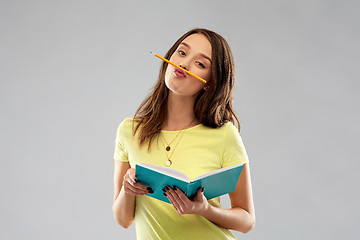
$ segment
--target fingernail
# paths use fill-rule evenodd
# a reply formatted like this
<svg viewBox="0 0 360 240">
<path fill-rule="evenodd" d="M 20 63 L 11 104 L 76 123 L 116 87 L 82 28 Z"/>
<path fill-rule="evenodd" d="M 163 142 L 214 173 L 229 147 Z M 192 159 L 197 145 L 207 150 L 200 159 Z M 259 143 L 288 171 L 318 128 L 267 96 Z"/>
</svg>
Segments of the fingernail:
<svg viewBox="0 0 360 240">
<path fill-rule="evenodd" d="M 167 185 L 165 188 L 166 190 L 170 190 L 170 189 Z"/>
<path fill-rule="evenodd" d="M 164 192 L 163 194 L 166 196 L 167 196 Z"/>
<path fill-rule="evenodd" d="M 149 193 L 154 193 L 153 189 L 150 187 L 147 188 L 147 189 Z"/>
<path fill-rule="evenodd" d="M 161 189 L 165 192 L 167 191 L 166 188 Z"/>
<path fill-rule="evenodd" d="M 177 190 L 177 187 L 175 186 L 172 187 L 174 188 L 172 189 Z"/>
<path fill-rule="evenodd" d="M 134 182 L 137 183 L 139 181 L 136 179 L 134 179 Z"/>
<path fill-rule="evenodd" d="M 204 187 L 202 187 L 201 190 L 201 192 L 204 192 Z"/>
</svg>

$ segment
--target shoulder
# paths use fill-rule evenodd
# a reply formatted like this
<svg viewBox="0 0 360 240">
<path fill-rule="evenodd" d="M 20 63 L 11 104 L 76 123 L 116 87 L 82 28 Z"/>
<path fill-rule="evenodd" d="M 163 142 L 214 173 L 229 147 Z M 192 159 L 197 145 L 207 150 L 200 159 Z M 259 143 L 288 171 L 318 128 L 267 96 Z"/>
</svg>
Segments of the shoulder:
<svg viewBox="0 0 360 240">
<path fill-rule="evenodd" d="M 240 135 L 239 129 L 231 122 L 227 122 L 220 128 L 223 128 L 225 141 L 234 141 L 241 142 L 242 140 L 241 136 Z"/>
<path fill-rule="evenodd" d="M 212 141 L 219 142 L 219 141 L 224 144 L 226 146 L 228 142 L 237 141 L 239 141 L 240 137 L 240 135 L 238 129 L 231 121 L 224 123 L 222 126 L 214 128 L 206 126 L 202 124 L 201 126 L 197 127 L 195 127 L 193 132 L 194 137 L 201 137 L 206 138 L 207 141 Z"/>
<path fill-rule="evenodd" d="M 230 122 L 226 122 L 223 126 L 219 127 L 219 131 L 221 131 L 224 135 L 225 137 L 230 136 L 239 135 L 239 133 L 238 129 L 233 123 L 229 121 Z"/>
<path fill-rule="evenodd" d="M 121 121 L 118 127 L 119 128 L 123 129 L 125 128 L 129 128 L 127 127 L 132 126 L 133 120 L 133 118 L 131 117 L 127 117 Z"/>
<path fill-rule="evenodd" d="M 193 131 L 194 129 L 194 134 L 201 136 L 206 136 L 206 138 L 213 137 L 210 139 L 217 139 L 221 141 L 222 141 L 230 136 L 234 137 L 235 136 L 239 135 L 238 128 L 231 122 L 227 122 L 222 125 L 222 126 L 214 128 L 212 127 L 207 126 L 203 124 L 197 126 L 192 129 Z"/>
<path fill-rule="evenodd" d="M 199 130 L 204 131 L 209 131 L 222 132 L 233 131 L 238 132 L 238 128 L 231 122 L 229 121 L 218 127 L 212 127 L 208 126 L 205 124 L 200 124 L 194 127 L 194 128 L 199 127 Z"/>
<path fill-rule="evenodd" d="M 132 135 L 133 119 L 132 117 L 126 117 L 126 118 L 122 120 L 118 126 L 117 131 L 117 135 L 123 137 L 127 137 L 131 135 Z"/>
<path fill-rule="evenodd" d="M 231 122 L 227 122 L 227 123 L 223 125 L 224 131 L 224 138 L 223 143 L 224 141 L 223 158 L 223 167 L 229 166 L 240 163 L 245 163 L 249 161 L 248 158 L 245 147 L 237 127 L 232 123 Z"/>
<path fill-rule="evenodd" d="M 229 131 L 238 132 L 238 128 L 231 122 L 229 121 L 227 122 L 221 127 L 224 128 L 225 131 Z"/>
</svg>

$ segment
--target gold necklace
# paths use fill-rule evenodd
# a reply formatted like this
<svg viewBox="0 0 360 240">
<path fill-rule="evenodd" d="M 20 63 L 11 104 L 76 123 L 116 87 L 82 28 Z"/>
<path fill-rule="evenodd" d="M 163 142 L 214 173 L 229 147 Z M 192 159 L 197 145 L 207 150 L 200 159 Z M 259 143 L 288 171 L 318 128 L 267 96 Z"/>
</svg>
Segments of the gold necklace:
<svg viewBox="0 0 360 240">
<path fill-rule="evenodd" d="M 181 135 L 169 157 L 168 153 L 171 149 L 170 145 L 171 145 L 180 134 L 180 133 L 183 133 L 183 130 L 186 128 L 190 127 L 190 125 L 194 122 L 195 118 L 194 116 L 194 118 L 189 125 L 180 130 L 173 140 L 168 144 L 164 135 L 161 131 L 161 133 L 166 144 L 167 144 L 166 148 L 163 141 L 163 145 L 166 151 L 167 160 L 165 162 L 165 166 L 170 167 L 172 164 L 171 158 L 173 154 L 183 135 L 184 134 L 181 134 Z"/>
<path fill-rule="evenodd" d="M 173 150 L 170 154 L 170 156 L 168 155 L 168 151 L 165 152 L 167 157 L 167 161 L 166 159 L 165 164 L 166 167 L 170 167 L 172 165 L 172 161 L 171 158 L 175 151 L 177 146 L 179 143 L 183 135 L 182 133 L 181 135 L 178 142 L 176 144 Z M 164 142 L 163 145 L 165 148 Z"/>
<path fill-rule="evenodd" d="M 166 144 L 167 145 L 165 149 L 166 151 L 170 151 L 171 149 L 170 145 L 171 145 L 183 130 L 184 129 L 180 130 L 173 140 L 168 144 L 164 135 L 163 133 L 162 135 L 164 140 Z"/>
</svg>

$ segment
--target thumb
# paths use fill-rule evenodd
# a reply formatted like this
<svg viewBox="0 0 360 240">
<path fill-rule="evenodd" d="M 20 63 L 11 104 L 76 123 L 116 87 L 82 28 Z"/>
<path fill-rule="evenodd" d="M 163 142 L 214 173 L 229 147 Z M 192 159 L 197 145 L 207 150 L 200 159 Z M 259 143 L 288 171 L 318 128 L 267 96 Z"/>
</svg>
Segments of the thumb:
<svg viewBox="0 0 360 240">
<path fill-rule="evenodd" d="M 204 187 L 200 187 L 198 190 L 196 195 L 194 199 L 196 201 L 200 201 L 205 198 L 204 193 L 203 195 L 204 189 Z"/>
<path fill-rule="evenodd" d="M 129 178 L 134 182 L 136 183 L 137 181 L 136 177 L 135 170 L 134 168 L 129 168 L 131 169 L 128 169 Z"/>
</svg>

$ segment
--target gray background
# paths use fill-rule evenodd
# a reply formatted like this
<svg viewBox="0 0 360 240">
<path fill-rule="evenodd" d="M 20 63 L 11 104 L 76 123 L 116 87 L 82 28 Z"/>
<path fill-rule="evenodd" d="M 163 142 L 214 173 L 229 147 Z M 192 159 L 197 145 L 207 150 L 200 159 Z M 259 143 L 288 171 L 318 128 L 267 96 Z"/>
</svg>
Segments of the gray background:
<svg viewBox="0 0 360 240">
<path fill-rule="evenodd" d="M 0 78 L 0 146 L 1 150 L 0 183 L 0 225 L 2 239 L 135 239 L 135 228 L 123 229 L 115 223 L 112 214 L 113 182 L 113 153 L 116 128 L 125 117 L 131 116 L 155 83 L 160 65 L 160 60 L 151 55 L 150 50 L 163 55 L 182 34 L 194 27 L 204 27 L 216 31 L 227 39 L 233 51 L 237 68 L 237 79 L 234 104 L 242 125 L 241 133 L 251 161 L 252 179 L 257 222 L 255 227 L 249 234 L 235 233 L 241 239 L 357 239 L 359 224 L 358 156 L 359 140 L 359 65 L 360 49 L 359 18 L 360 6 L 359 1 L 310 0 L 192 1 L 19 1 L 0 1 Z M 222 199 L 228 207 L 228 198 Z"/>
</svg>

